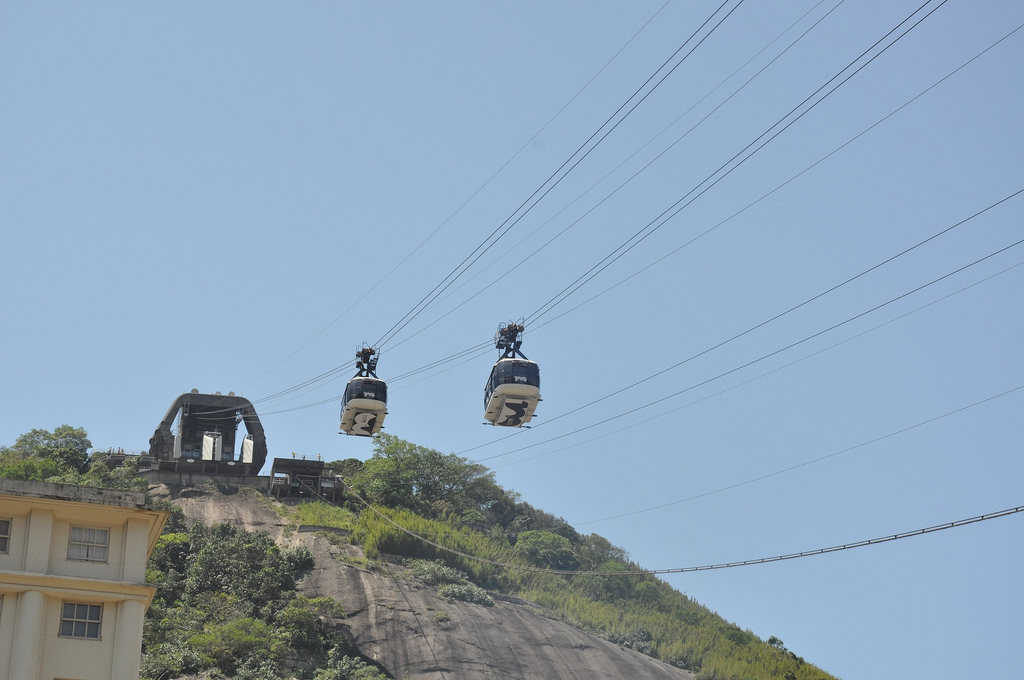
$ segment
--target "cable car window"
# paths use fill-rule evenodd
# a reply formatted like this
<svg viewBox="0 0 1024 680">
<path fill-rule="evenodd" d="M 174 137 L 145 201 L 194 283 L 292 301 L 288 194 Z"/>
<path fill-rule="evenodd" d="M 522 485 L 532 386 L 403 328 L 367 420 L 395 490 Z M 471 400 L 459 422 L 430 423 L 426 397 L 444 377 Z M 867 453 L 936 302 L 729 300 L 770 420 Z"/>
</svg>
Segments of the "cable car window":
<svg viewBox="0 0 1024 680">
<path fill-rule="evenodd" d="M 502 361 L 495 366 L 492 376 L 492 388 L 502 384 L 521 384 L 539 386 L 539 367 L 534 362 L 514 361 Z"/>
<path fill-rule="evenodd" d="M 386 402 L 386 394 L 387 390 L 385 381 L 369 379 L 356 378 L 350 381 L 346 389 L 345 402 L 355 399 L 374 399 L 380 401 Z"/>
</svg>

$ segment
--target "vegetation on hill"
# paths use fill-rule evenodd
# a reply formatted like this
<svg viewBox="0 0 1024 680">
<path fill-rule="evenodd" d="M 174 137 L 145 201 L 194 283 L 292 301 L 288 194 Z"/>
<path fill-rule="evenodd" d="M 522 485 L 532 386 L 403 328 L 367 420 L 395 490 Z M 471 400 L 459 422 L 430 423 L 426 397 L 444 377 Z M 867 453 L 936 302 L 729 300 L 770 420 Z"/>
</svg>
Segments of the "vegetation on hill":
<svg viewBox="0 0 1024 680">
<path fill-rule="evenodd" d="M 358 657 L 348 641 L 338 633 L 333 623 L 344 615 L 340 604 L 329 598 L 306 598 L 296 594 L 296 580 L 314 563 L 311 553 L 304 547 L 282 551 L 266 534 L 250 532 L 225 524 L 208 526 L 198 523 L 187 529 L 178 509 L 161 536 L 149 563 L 148 580 L 160 587 L 145 620 L 141 679 L 158 680 L 205 672 L 214 677 L 229 677 L 241 680 L 279 680 L 296 676 L 313 680 L 383 680 L 387 677 Z"/>
<path fill-rule="evenodd" d="M 63 424 L 53 430 L 33 429 L 27 433 L 20 435 L 12 446 L 0 446 L 0 478 L 15 479 L 146 492 L 147 482 L 137 476 L 137 458 L 126 458 L 123 464 L 117 467 L 108 466 L 107 455 L 101 452 L 88 453 L 92 445 L 84 428 L 75 428 L 67 424 Z"/>
<path fill-rule="evenodd" d="M 498 485 L 484 466 L 382 434 L 376 439 L 374 456 L 366 462 L 350 459 L 332 464 L 346 479 L 352 493 L 346 505 L 353 515 L 339 516 L 337 524 L 323 516 L 321 524 L 353 529 L 352 541 L 361 544 L 368 559 L 388 553 L 444 566 L 477 586 L 530 600 L 544 607 L 549 615 L 671 664 L 694 672 L 699 679 L 779 678 L 783 680 L 819 680 L 831 677 L 784 647 L 775 637 L 763 640 L 725 620 L 653 576 L 625 574 L 642 570 L 623 550 L 597 534 L 582 535 L 562 519 L 538 509 Z M 530 567 L 541 571 L 510 568 L 493 563 Z M 553 571 L 597 572 L 559 575 Z M 374 504 L 376 510 L 367 509 L 363 501 Z"/>
</svg>

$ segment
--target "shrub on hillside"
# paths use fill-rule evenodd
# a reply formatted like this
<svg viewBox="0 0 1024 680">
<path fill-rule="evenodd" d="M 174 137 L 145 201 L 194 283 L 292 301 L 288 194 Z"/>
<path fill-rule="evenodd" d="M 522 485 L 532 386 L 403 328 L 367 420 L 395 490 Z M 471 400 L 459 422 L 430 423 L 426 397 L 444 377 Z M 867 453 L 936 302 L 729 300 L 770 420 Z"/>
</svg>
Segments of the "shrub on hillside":
<svg viewBox="0 0 1024 680">
<path fill-rule="evenodd" d="M 472 584 L 466 584 L 450 584 L 441 586 L 438 591 L 439 595 L 449 601 L 454 600 L 459 600 L 479 604 L 486 606 L 494 606 L 494 599 L 484 590 Z"/>
<path fill-rule="evenodd" d="M 379 672 L 375 667 L 356 657 L 347 655 L 341 648 L 332 648 L 328 654 L 328 660 L 324 667 L 316 671 L 313 680 L 387 680 L 387 676 Z"/>
<path fill-rule="evenodd" d="M 408 574 L 425 585 L 438 586 L 448 584 L 460 584 L 466 581 L 468 574 L 448 566 L 441 560 L 416 560 L 407 560 Z"/>
</svg>

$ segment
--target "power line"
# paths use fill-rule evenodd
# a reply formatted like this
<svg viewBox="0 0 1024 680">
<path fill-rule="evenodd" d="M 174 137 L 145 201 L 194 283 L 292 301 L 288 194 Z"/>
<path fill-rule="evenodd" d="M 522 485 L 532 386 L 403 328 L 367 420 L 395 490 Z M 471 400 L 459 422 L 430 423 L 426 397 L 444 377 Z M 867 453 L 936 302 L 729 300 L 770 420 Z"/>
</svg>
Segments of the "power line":
<svg viewBox="0 0 1024 680">
<path fill-rule="evenodd" d="M 910 30 L 916 26 L 918 26 L 922 21 L 925 18 L 941 6 L 941 5 L 942 4 L 944 4 L 945 0 L 943 0 L 943 3 L 936 7 L 929 12 L 929 14 L 921 18 L 918 23 L 915 24 L 908 29 L 901 35 L 894 40 L 882 50 L 880 52 L 873 56 L 859 68 L 852 74 L 845 79 L 834 88 L 821 97 L 818 101 L 813 104 L 812 103 L 812 107 L 803 112 L 803 113 L 780 130 L 774 135 L 772 137 L 765 141 L 765 144 L 763 144 L 757 148 L 758 149 L 753 152 L 747 157 L 743 159 L 744 160 L 739 162 L 741 163 L 747 159 L 751 158 L 749 157 L 751 156 L 758 151 L 760 151 L 760 147 L 761 148 L 772 139 L 787 128 L 789 124 L 790 125 L 791 125 L 797 121 L 795 120 L 797 120 L 805 114 L 809 112 L 813 107 L 827 96 L 841 85 L 851 78 L 851 77 L 857 73 L 866 66 L 868 65 L 866 64 L 871 62 L 870 61 L 879 56 L 887 49 L 893 45 L 898 40 Z M 913 12 L 905 19 L 895 28 L 891 31 L 885 36 L 881 39 L 875 43 L 869 48 L 863 52 L 862 52 L 860 56 L 859 56 L 850 63 L 850 65 L 849 65 L 838 74 L 831 79 L 815 91 L 815 93 L 813 93 L 808 97 L 800 104 L 797 105 L 799 106 L 781 119 L 780 118 L 780 122 L 786 118 L 787 117 L 793 114 L 793 112 L 800 108 L 800 106 L 812 97 L 818 92 L 826 86 L 832 81 L 839 77 L 844 72 L 850 68 L 853 64 L 854 63 L 862 57 L 868 52 L 882 42 L 883 40 L 894 32 L 901 26 L 906 23 L 908 19 L 912 17 L 915 13 L 921 10 L 924 6 L 928 4 L 928 2 L 926 2 L 925 5 L 923 5 Z M 310 383 L 310 381 L 322 380 L 323 379 L 332 375 L 338 371 L 343 370 L 344 366 L 340 367 L 338 367 L 335 369 L 325 374 L 322 374 L 322 376 L 319 376 L 315 378 L 311 379 L 305 383 L 304 383 L 300 386 L 305 386 L 305 385 Z M 289 393 L 300 387 L 298 386 L 295 388 L 290 388 L 281 392 L 271 395 L 267 397 L 263 397 L 266 399 L 273 398 L 280 396 L 284 394 Z M 571 292 L 570 290 L 567 294 L 563 295 L 561 293 L 558 295 L 562 296 L 561 299 L 563 300 L 569 294 L 575 290 L 578 290 L 581 286 L 585 284 L 592 279 L 593 279 L 593 274 L 592 277 L 591 277 L 582 283 L 581 282 L 579 286 L 575 286 Z M 546 303 L 546 305 L 542 306 L 542 309 L 546 306 L 549 308 L 539 314 L 541 316 L 549 312 L 554 305 L 558 303 L 556 301 L 553 305 L 552 301 L 549 301 L 549 303 Z M 841 3 L 839 3 L 834 7 L 829 10 L 825 15 L 818 19 L 816 23 L 813 25 L 816 26 L 820 23 L 822 19 L 836 9 Z M 679 210 L 683 210 L 681 209 L 687 207 L 685 206 L 684 206 L 678 210 L 663 221 L 662 224 L 658 224 L 658 225 L 654 227 L 654 229 L 658 228 L 663 225 L 664 225 L 665 221 L 669 221 L 667 220 L 670 219 L 676 215 L 674 214 L 678 214 Z M 739 164 L 738 164 L 731 169 L 728 172 L 717 180 L 712 184 L 704 189 L 706 190 L 712 186 L 718 181 L 723 178 L 736 167 L 738 167 Z M 757 140 L 756 138 L 755 141 L 748 145 L 748 147 L 744 147 L 744 151 L 743 149 L 740 153 L 733 157 L 732 161 L 733 160 L 741 154 L 747 149 L 745 148 L 749 148 L 751 144 L 755 143 Z M 600 267 L 602 268 L 595 272 L 594 271 L 594 275 L 595 275 L 605 268 L 606 268 L 607 265 L 610 265 L 611 262 L 608 262 L 605 266 L 605 267 Z M 770 132 L 771 129 L 775 127 L 773 124 L 772 128 L 771 128 L 761 135 L 762 137 L 769 132 Z M 711 229 L 709 229 L 709 231 L 719 226 L 727 220 L 723 220 L 723 222 L 721 222 Z M 650 81 L 654 76 L 652 75 L 644 85 L 645 85 L 650 82 Z M 694 37 L 692 36 L 697 34 L 696 33 L 696 32 L 692 35 L 691 35 L 689 39 L 687 39 L 687 42 Z M 648 223 L 647 227 L 644 227 L 644 229 L 648 229 L 646 228 L 650 227 L 653 222 L 649 223 Z M 710 20 L 714 15 L 714 13 L 713 13 L 711 18 L 710 16 L 708 20 L 707 19 L 705 25 L 707 25 L 709 19 Z M 698 194 L 698 197 L 694 197 L 694 200 L 704 193 L 702 191 L 699 196 Z M 701 237 L 705 235 L 708 231 L 704 232 L 706 233 L 701 233 Z M 679 48 L 681 49 L 687 44 L 685 43 Z M 640 102 L 638 101 L 636 105 L 634 105 L 634 109 L 635 109 L 637 104 L 638 106 Z M 679 50 L 677 50 L 677 52 L 673 54 L 673 58 L 675 55 L 676 54 L 678 54 Z M 673 67 L 673 70 L 674 69 L 679 66 L 679 63 L 677 63 L 676 67 Z M 381 342 L 379 341 L 376 346 L 380 346 Z M 642 88 L 643 90 L 643 86 L 641 86 L 641 88 L 636 91 L 639 92 Z M 424 310 L 422 309 L 416 313 L 418 314 Z M 659 70 L 665 67 L 666 66 L 664 62 L 664 64 L 662 68 L 659 68 Z M 619 255 L 622 256 L 627 251 L 624 251 L 624 252 Z M 723 22 L 724 22 L 724 19 L 729 15 L 725 15 L 727 16 L 722 18 Z M 960 68 L 964 68 L 964 66 L 967 66 L 966 63 Z M 631 246 L 626 250 L 632 249 L 633 246 Z M 716 10 L 716 14 L 721 8 L 720 6 L 718 10 Z M 515 216 L 515 212 L 513 212 L 513 215 L 510 215 L 510 219 L 514 214 Z M 734 11 L 737 6 L 738 8 L 738 5 L 737 4 L 735 8 L 734 6 L 733 9 Z M 524 205 L 529 201 L 527 198 L 527 202 L 524 202 L 523 206 Z M 807 32 L 806 32 L 800 37 L 802 38 Z M 611 118 L 608 119 L 610 120 L 614 117 L 614 113 Z M 714 176 L 715 173 L 712 173 L 712 174 L 709 178 L 712 176 Z M 551 177 L 549 177 L 549 179 L 545 182 L 550 181 Z M 679 200 L 681 201 L 683 200 L 687 197 L 683 197 L 684 198 Z M 765 70 L 764 69 L 758 72 L 760 73 Z M 924 93 L 923 91 L 922 93 L 917 96 L 921 96 L 921 94 L 925 94 Z M 693 203 L 692 202 L 691 200 L 690 202 L 685 205 L 689 205 L 689 203 Z M 663 212 L 662 214 L 663 216 L 667 213 Z M 879 121 L 880 122 L 875 124 L 877 125 L 883 121 Z M 624 102 L 623 106 L 624 108 L 626 104 Z M 538 315 L 538 312 L 535 312 L 535 315 Z M 584 146 L 586 146 L 587 142 L 586 143 L 585 141 Z M 706 34 L 705 38 L 709 37 Z M 629 99 L 628 99 L 626 103 L 630 102 L 629 101 Z M 664 77 L 666 77 L 670 74 L 666 74 L 666 76 Z M 674 205 L 678 205 L 679 202 L 676 203 L 678 204 L 674 204 Z M 672 58 L 671 56 L 669 60 L 673 59 Z M 633 96 L 637 95 L 636 94 L 635 92 Z M 657 72 L 655 70 L 655 76 Z M 893 112 L 894 115 L 897 112 Z M 593 133 L 596 135 L 597 133 L 598 132 Z M 592 139 L 594 135 L 592 135 L 591 138 Z M 579 149 L 577 153 L 579 153 L 580 150 Z M 723 168 L 719 168 L 720 171 Z M 557 174 L 558 171 L 557 170 L 555 174 Z M 690 193 L 691 195 L 692 193 L 692 189 Z M 653 221 L 657 221 L 657 217 L 656 219 Z M 616 256 L 614 259 L 618 259 Z M 436 299 L 436 296 L 434 296 L 434 299 Z M 559 303 L 562 300 L 558 300 Z M 437 320 L 433 323 L 437 323 L 435 322 L 440 320 Z M 721 21 L 719 24 L 720 27 L 721 23 Z M 621 112 L 622 108 L 622 106 L 620 109 Z M 600 127 L 598 130 L 599 133 L 600 129 Z M 588 139 L 588 143 L 590 140 L 591 139 Z M 637 245 L 635 242 L 634 246 Z M 577 281 L 580 282 L 579 278 Z M 783 50 L 783 54 L 784 52 L 786 50 Z M 663 78 L 663 82 L 664 80 L 666 78 Z M 585 274 L 585 278 L 586 276 L 588 274 Z M 431 294 L 428 294 L 428 298 L 429 296 Z M 699 32 L 699 28 L 697 31 L 698 32 Z M 665 62 L 668 63 L 668 60 Z M 607 124 L 607 121 L 604 123 Z M 777 125 L 778 125 L 778 123 L 774 124 Z M 853 139 L 849 140 L 852 141 L 853 141 Z M 728 165 L 728 162 L 725 164 Z M 554 177 L 554 174 L 551 176 Z M 633 237 L 636 238 L 636 235 Z M 646 238 L 646 236 L 642 237 L 645 238 Z M 265 399 L 260 399 L 260 400 L 264 400 Z M 717 26 L 714 28 L 718 28 Z M 810 28 L 814 28 L 813 26 Z M 778 58 L 777 56 L 774 58 Z M 770 62 L 769 64 L 768 66 L 770 66 Z M 947 78 L 950 76 L 946 76 Z M 618 113 L 616 110 L 616 114 Z M 707 179 L 704 181 L 708 181 Z M 542 183 L 542 187 L 543 189 L 543 185 Z M 648 231 L 648 235 L 649 237 L 649 233 Z M 563 292 L 564 293 L 565 293 L 564 289 Z M 692 49 L 691 52 L 689 53 L 692 53 Z M 774 61 L 775 59 L 771 60 Z M 571 160 L 571 156 L 570 159 L 568 160 Z M 929 0 L 930 3 L 931 0 Z M 710 34 L 711 33 L 707 34 L 710 35 Z M 785 48 L 788 49 L 788 48 L 789 47 Z M 990 46 L 989 50 L 991 48 Z M 977 55 L 980 56 L 980 55 L 981 54 Z M 978 56 L 974 57 L 977 58 L 977 57 Z M 967 62 L 970 63 L 970 61 Z M 766 69 L 767 67 L 767 66 L 765 67 Z M 956 71 L 952 72 L 955 73 L 955 72 Z M 622 120 L 619 121 L 622 122 Z M 614 124 L 617 125 L 617 124 L 618 123 Z M 863 131 L 866 132 L 866 131 L 867 130 Z M 863 133 L 864 132 L 860 133 L 863 134 Z M 583 146 L 580 147 L 583 148 Z M 842 148 L 842 147 L 843 146 L 839 147 Z M 522 208 L 522 206 L 519 207 Z M 505 220 L 508 221 L 508 220 L 509 219 Z M 641 230 L 642 232 L 643 230 L 643 229 Z M 697 238 L 701 238 L 699 237 L 697 237 Z M 558 296 L 555 297 L 558 298 Z M 404 325 L 401 326 L 404 327 Z M 810 30 L 809 28 L 808 31 Z M 959 70 L 958 68 L 957 71 Z M 948 74 L 951 75 L 953 74 Z M 748 83 L 750 82 L 749 80 Z M 937 82 L 936 85 L 938 84 Z M 934 84 L 933 87 L 935 86 Z M 648 94 L 650 93 L 649 91 Z M 884 120 L 886 119 L 881 119 Z M 610 129 L 609 132 L 610 134 Z M 760 136 L 759 139 L 761 138 Z M 855 136 L 854 139 L 856 138 Z M 840 150 L 835 150 L 838 151 Z M 837 152 L 832 152 L 835 153 Z M 566 163 L 568 162 L 567 160 Z M 564 163 L 563 166 L 564 168 Z M 724 167 L 726 166 L 721 166 Z M 815 166 L 810 166 L 813 167 Z M 810 169 L 809 167 L 808 170 Z M 717 173 L 718 171 L 715 172 Z M 698 186 L 699 188 L 699 183 Z M 777 186 L 776 189 L 778 188 Z M 536 191 L 535 194 L 536 196 Z M 547 194 L 546 192 L 545 195 Z M 671 211 L 671 206 L 670 209 Z M 436 286 L 435 289 L 436 291 Z M 411 321 L 413 320 L 408 320 Z M 394 328 L 393 326 L 392 329 Z"/>
</svg>

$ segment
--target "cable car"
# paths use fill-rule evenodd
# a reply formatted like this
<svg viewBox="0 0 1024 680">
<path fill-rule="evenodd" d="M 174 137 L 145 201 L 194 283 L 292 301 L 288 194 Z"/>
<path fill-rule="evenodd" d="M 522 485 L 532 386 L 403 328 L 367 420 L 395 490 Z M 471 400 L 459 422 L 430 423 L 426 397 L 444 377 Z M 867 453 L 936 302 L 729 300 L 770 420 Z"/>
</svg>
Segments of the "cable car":
<svg viewBox="0 0 1024 680">
<path fill-rule="evenodd" d="M 500 324 L 495 339 L 496 348 L 504 351 L 494 365 L 484 391 L 485 419 L 493 425 L 512 427 L 520 427 L 530 422 L 541 399 L 539 390 L 540 377 L 538 364 L 525 357 L 520 350 L 522 342 L 520 336 L 524 329 L 523 324 Z"/>
<path fill-rule="evenodd" d="M 360 436 L 371 436 L 380 432 L 386 414 L 387 388 L 385 381 L 378 379 L 375 372 L 377 361 L 376 350 L 372 348 L 362 348 L 356 355 L 357 374 L 347 384 L 341 405 L 340 428 L 344 434 Z"/>
</svg>

